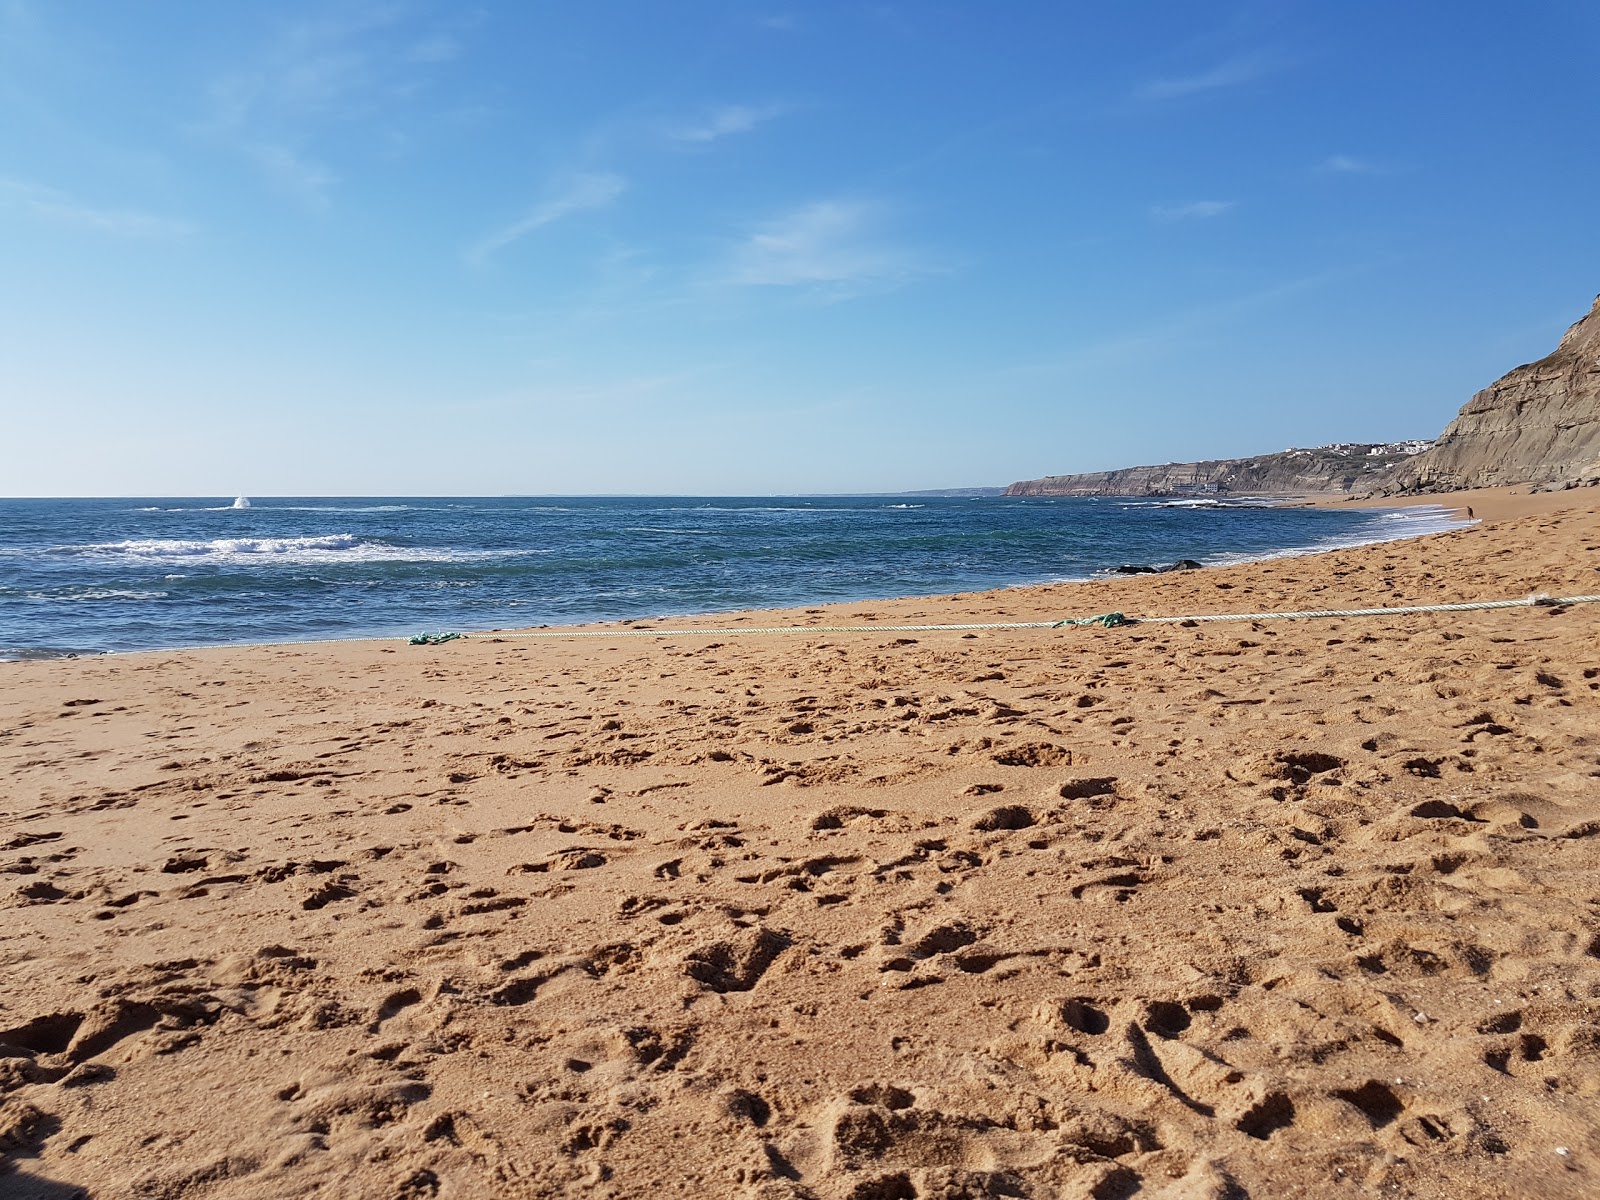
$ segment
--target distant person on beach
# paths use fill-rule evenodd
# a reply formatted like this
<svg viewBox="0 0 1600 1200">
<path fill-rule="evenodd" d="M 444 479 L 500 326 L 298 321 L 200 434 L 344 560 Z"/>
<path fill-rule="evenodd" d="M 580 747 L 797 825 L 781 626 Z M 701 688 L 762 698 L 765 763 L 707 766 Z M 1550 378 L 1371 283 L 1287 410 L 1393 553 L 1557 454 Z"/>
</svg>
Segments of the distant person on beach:
<svg viewBox="0 0 1600 1200">
<path fill-rule="evenodd" d="M 1468 505 L 1466 512 L 1469 519 L 1474 519 L 1474 513 L 1472 507 Z"/>
</svg>

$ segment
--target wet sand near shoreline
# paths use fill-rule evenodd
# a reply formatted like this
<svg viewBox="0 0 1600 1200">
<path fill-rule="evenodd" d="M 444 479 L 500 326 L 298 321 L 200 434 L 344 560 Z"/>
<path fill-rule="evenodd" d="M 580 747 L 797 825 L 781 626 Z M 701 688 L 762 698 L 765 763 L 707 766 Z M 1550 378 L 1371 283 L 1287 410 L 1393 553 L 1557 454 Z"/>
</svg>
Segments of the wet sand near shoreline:
<svg viewBox="0 0 1600 1200">
<path fill-rule="evenodd" d="M 1600 505 L 1600 497 L 1588 489 L 1574 489 L 1566 491 L 1532 491 L 1526 486 L 1462 490 L 1454 492 L 1354 499 L 1348 496 L 1329 495 L 1309 497 L 1303 502 L 1310 507 L 1333 509 L 1378 509 L 1436 505 L 1452 509 L 1464 517 L 1470 512 L 1472 518 L 1491 522 L 1562 511 L 1576 507 Z"/>
<path fill-rule="evenodd" d="M 431 647 L 362 640 L 0 664 L 0 1194 L 47 1197 L 725 1197 L 884 1200 L 906 1197 L 1588 1197 L 1600 1179 L 1600 605 L 1351 619 L 1042 630 L 543 640 L 480 636 Z M 1401 605 L 1600 592 L 1600 501 L 1579 490 L 1528 516 L 1473 505 L 1484 524 L 1422 539 L 1198 572 L 672 622 L 679 625 L 891 624 Z"/>
</svg>

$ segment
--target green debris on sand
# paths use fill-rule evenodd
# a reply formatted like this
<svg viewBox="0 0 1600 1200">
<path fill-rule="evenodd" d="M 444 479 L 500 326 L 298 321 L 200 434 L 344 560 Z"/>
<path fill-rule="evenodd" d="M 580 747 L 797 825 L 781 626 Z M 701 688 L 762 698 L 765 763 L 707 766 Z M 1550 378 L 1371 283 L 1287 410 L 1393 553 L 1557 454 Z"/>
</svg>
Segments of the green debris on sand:
<svg viewBox="0 0 1600 1200">
<path fill-rule="evenodd" d="M 1109 629 L 1135 623 L 1120 612 L 1109 612 L 1092 617 L 1076 619 L 1067 619 L 1059 622 L 1053 627 L 1099 625 Z"/>
<path fill-rule="evenodd" d="M 407 640 L 409 645 L 436 645 L 441 644 L 464 637 L 465 635 L 453 632 L 445 633 L 421 633 L 414 635 Z"/>
</svg>

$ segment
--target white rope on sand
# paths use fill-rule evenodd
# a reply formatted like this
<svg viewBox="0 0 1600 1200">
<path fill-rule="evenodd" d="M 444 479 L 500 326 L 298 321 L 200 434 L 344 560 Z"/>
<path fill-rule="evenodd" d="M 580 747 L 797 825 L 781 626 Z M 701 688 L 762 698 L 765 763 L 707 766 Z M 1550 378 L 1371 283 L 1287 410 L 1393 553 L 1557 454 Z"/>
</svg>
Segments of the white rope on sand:
<svg viewBox="0 0 1600 1200">
<path fill-rule="evenodd" d="M 1600 602 L 1600 595 L 1584 595 L 1565 597 L 1553 597 L 1543 593 L 1520 599 L 1415 606 L 1354 609 L 1333 609 L 1267 613 L 1199 615 L 1186 617 L 1155 617 L 1137 618 L 1138 623 L 1160 623 L 1286 619 L 1303 619 L 1395 615 L 1441 612 L 1476 611 L 1526 607 L 1553 607 Z"/>
<path fill-rule="evenodd" d="M 1107 613 L 1092 617 L 1051 621 L 884 625 L 799 625 L 764 627 L 666 628 L 578 630 L 563 629 L 492 633 L 472 635 L 478 637 L 534 639 L 630 637 L 728 636 L 749 635 L 973 631 L 1043 629 L 1096 625 L 1109 628 L 1137 624 L 1239 621 L 1411 615 L 1429 613 L 1480 611 L 1529 607 L 1557 607 L 1600 602 L 1600 594 L 1559 597 L 1537 594 L 1519 599 L 1395 607 L 1141 617 L 1128 617 L 1121 613 Z"/>
</svg>

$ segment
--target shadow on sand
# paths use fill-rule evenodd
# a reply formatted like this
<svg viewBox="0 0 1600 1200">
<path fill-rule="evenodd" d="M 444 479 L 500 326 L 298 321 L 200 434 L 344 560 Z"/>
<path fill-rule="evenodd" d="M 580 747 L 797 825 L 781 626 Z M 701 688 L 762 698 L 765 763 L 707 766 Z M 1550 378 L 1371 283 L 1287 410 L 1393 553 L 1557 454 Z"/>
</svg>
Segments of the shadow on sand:
<svg viewBox="0 0 1600 1200">
<path fill-rule="evenodd" d="M 54 1181 L 13 1165 L 0 1164 L 0 1195 L 7 1200 L 91 1200 L 91 1194 L 86 1188 Z"/>
</svg>

